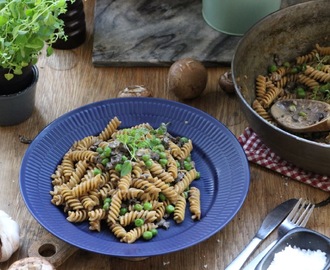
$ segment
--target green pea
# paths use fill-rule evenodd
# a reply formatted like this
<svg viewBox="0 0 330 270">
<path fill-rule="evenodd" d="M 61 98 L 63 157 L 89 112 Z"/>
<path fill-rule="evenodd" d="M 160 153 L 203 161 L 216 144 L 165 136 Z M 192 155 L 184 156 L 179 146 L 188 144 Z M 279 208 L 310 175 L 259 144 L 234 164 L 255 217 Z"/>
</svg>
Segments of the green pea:
<svg viewBox="0 0 330 270">
<path fill-rule="evenodd" d="M 96 168 L 94 168 L 93 172 L 94 176 L 95 176 L 102 173 L 100 169 Z"/>
<path fill-rule="evenodd" d="M 129 210 L 125 207 L 122 207 L 120 210 L 119 214 L 121 215 L 125 215 L 128 211 Z"/>
<path fill-rule="evenodd" d="M 304 98 L 306 95 L 306 93 L 304 89 L 305 88 L 299 87 L 297 88 L 296 89 L 296 94 L 298 98 Z"/>
<path fill-rule="evenodd" d="M 157 152 L 164 152 L 165 150 L 165 149 L 164 145 L 160 144 L 159 144 L 154 147 L 153 148 L 154 151 Z"/>
<path fill-rule="evenodd" d="M 191 156 L 188 156 L 185 160 L 185 161 L 190 162 L 192 161 Z"/>
<path fill-rule="evenodd" d="M 170 205 L 167 205 L 165 209 L 166 213 L 170 214 L 174 212 L 175 207 L 173 205 L 169 204 Z"/>
<path fill-rule="evenodd" d="M 144 238 L 142 239 L 149 240 L 153 238 L 153 235 L 151 231 L 145 231 L 142 236 Z"/>
<path fill-rule="evenodd" d="M 295 105 L 293 104 L 291 104 L 288 108 L 290 112 L 295 112 L 297 109 Z"/>
<path fill-rule="evenodd" d="M 99 147 L 96 149 L 96 153 L 97 151 L 100 155 L 103 151 L 104 150 L 100 147 Z"/>
<path fill-rule="evenodd" d="M 155 228 L 154 228 L 149 231 L 151 231 L 153 236 L 156 236 L 158 234 L 158 230 Z"/>
<path fill-rule="evenodd" d="M 104 199 L 104 203 L 109 203 L 110 204 L 112 200 L 112 199 L 108 197 Z"/>
<path fill-rule="evenodd" d="M 144 220 L 140 218 L 139 218 L 135 220 L 134 223 L 136 227 L 139 227 L 143 225 L 144 224 Z"/>
<path fill-rule="evenodd" d="M 192 169 L 193 167 L 191 163 L 186 161 L 184 161 L 184 169 L 188 171 Z"/>
<path fill-rule="evenodd" d="M 109 210 L 110 206 L 110 203 L 107 202 L 103 204 L 103 209 L 105 210 Z"/>
<path fill-rule="evenodd" d="M 159 159 L 159 164 L 164 167 L 167 165 L 168 161 L 167 159 Z"/>
<path fill-rule="evenodd" d="M 159 158 L 162 159 L 166 159 L 167 158 L 167 154 L 164 152 L 160 152 L 159 154 Z"/>
<path fill-rule="evenodd" d="M 283 65 L 284 67 L 289 68 L 290 67 L 290 63 L 288 62 L 284 62 Z"/>
<path fill-rule="evenodd" d="M 293 67 L 292 69 L 291 67 L 290 73 L 295 74 L 297 74 L 299 71 L 298 67 Z"/>
<path fill-rule="evenodd" d="M 161 144 L 161 139 L 156 137 L 152 139 L 151 138 L 151 142 L 153 145 L 157 145 Z"/>
<path fill-rule="evenodd" d="M 201 176 L 199 171 L 197 171 L 196 176 L 195 180 L 196 179 L 200 179 L 200 175 Z"/>
<path fill-rule="evenodd" d="M 164 135 L 167 131 L 167 127 L 165 123 L 162 123 L 158 129 L 157 130 L 157 134 L 162 135 Z"/>
<path fill-rule="evenodd" d="M 268 68 L 268 72 L 272 73 L 273 72 L 277 71 L 277 67 L 274 63 L 272 66 L 271 64 Z"/>
<path fill-rule="evenodd" d="M 190 140 L 186 137 L 181 137 L 180 140 L 181 143 L 186 143 Z"/>
<path fill-rule="evenodd" d="M 159 193 L 159 197 L 158 195 L 160 201 L 162 201 L 162 202 L 166 200 L 166 196 L 162 193 Z"/>
<path fill-rule="evenodd" d="M 143 206 L 140 204 L 135 204 L 134 206 L 134 210 L 139 211 L 143 210 Z"/>
<path fill-rule="evenodd" d="M 152 210 L 152 204 L 149 202 L 145 202 L 143 205 L 143 209 L 146 210 Z"/>
<path fill-rule="evenodd" d="M 122 161 L 124 162 L 128 160 L 129 159 L 125 156 L 122 156 Z"/>
<path fill-rule="evenodd" d="M 115 170 L 115 171 L 120 172 L 121 172 L 122 168 L 122 164 L 118 163 L 117 165 L 116 163 Z"/>
<path fill-rule="evenodd" d="M 146 161 L 145 160 L 145 164 L 148 169 L 150 169 L 153 165 L 153 161 L 150 159 Z"/>
<path fill-rule="evenodd" d="M 101 164 L 105 166 L 110 160 L 108 159 L 110 158 L 104 158 L 103 160 L 102 158 Z"/>
<path fill-rule="evenodd" d="M 142 156 L 142 160 L 146 162 L 146 161 L 150 159 L 150 155 L 149 154 L 145 154 Z"/>
<path fill-rule="evenodd" d="M 106 157 L 110 157 L 112 149 L 111 151 L 111 149 L 108 145 L 106 148 L 105 146 L 104 152 Z"/>
<path fill-rule="evenodd" d="M 102 152 L 100 155 L 100 156 L 102 159 L 106 158 L 106 156 L 105 152 Z"/>
</svg>

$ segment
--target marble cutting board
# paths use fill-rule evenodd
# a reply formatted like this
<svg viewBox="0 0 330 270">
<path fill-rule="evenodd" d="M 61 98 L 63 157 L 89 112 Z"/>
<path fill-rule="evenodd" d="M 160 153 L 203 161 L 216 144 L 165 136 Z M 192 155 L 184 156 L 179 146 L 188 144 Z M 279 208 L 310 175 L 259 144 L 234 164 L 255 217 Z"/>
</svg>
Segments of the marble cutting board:
<svg viewBox="0 0 330 270">
<path fill-rule="evenodd" d="M 97 0 L 95 6 L 93 52 L 92 62 L 96 66 L 168 66 L 180 58 L 191 57 L 203 62 L 205 66 L 230 65 L 236 47 L 241 37 L 227 35 L 219 32 L 210 27 L 204 20 L 202 16 L 202 0 L 120 0 Z M 304 1 L 294 0 L 284 0 L 284 6 Z"/>
<path fill-rule="evenodd" d="M 167 66 L 177 59 L 185 57 L 192 57 L 207 64 L 229 64 L 233 55 L 234 50 L 240 37 L 231 36 L 220 33 L 206 24 L 202 17 L 202 13 L 201 0 L 123 0 L 119 1 L 113 0 L 97 0 L 95 8 L 93 56 L 93 64 L 101 66 Z"/>
</svg>

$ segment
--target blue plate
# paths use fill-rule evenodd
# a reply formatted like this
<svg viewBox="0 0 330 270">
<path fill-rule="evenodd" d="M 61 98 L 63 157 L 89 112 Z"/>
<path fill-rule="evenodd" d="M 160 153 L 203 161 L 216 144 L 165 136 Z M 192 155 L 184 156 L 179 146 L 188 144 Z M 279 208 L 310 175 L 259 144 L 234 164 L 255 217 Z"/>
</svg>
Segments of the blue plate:
<svg viewBox="0 0 330 270">
<path fill-rule="evenodd" d="M 97 102 L 81 107 L 63 115 L 46 127 L 33 141 L 25 153 L 20 170 L 20 188 L 22 196 L 30 212 L 39 223 L 52 234 L 66 242 L 82 249 L 102 254 L 123 257 L 144 257 L 158 255 L 181 250 L 196 244 L 210 237 L 227 225 L 241 207 L 246 197 L 249 188 L 250 178 L 249 166 L 245 155 L 235 136 L 219 121 L 207 114 L 197 109 L 178 102 L 153 98 L 119 98 Z M 51 204 L 51 176 L 64 155 L 75 141 L 90 135 L 97 135 L 115 115 L 122 121 L 123 128 L 147 122 L 156 128 L 163 122 L 170 123 L 168 130 L 172 135 L 185 136 L 192 139 L 194 147 L 192 157 L 198 170 L 201 174 L 201 178 L 192 183 L 201 190 L 202 212 L 202 217 L 200 221 L 192 221 L 188 209 L 184 223 L 179 224 L 171 223 L 171 227 L 167 230 L 160 229 L 158 235 L 150 241 L 139 240 L 133 244 L 121 243 L 105 226 L 101 232 L 89 231 L 87 222 L 76 224 L 68 222 L 62 209 Z"/>
</svg>

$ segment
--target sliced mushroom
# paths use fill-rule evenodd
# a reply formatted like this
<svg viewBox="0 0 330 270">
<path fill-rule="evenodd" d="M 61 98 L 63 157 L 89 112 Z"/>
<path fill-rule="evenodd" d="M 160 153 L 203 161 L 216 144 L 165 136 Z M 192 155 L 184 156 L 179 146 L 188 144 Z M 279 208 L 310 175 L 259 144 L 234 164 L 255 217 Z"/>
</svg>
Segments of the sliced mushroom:
<svg viewBox="0 0 330 270">
<path fill-rule="evenodd" d="M 136 85 L 132 86 L 129 86 L 122 90 L 118 93 L 117 97 L 151 97 L 153 96 L 151 91 L 145 87 L 140 85 Z"/>
</svg>

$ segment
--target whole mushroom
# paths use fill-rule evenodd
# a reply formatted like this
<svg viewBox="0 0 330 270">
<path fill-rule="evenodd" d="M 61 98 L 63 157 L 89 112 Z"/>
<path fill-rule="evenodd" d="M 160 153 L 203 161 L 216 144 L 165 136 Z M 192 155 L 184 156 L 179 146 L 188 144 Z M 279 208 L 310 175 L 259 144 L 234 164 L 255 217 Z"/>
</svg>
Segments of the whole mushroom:
<svg viewBox="0 0 330 270">
<path fill-rule="evenodd" d="M 190 99 L 195 98 L 202 94 L 206 87 L 208 74 L 206 69 L 201 62 L 191 58 L 183 58 L 173 63 L 170 68 L 168 74 L 167 83 L 168 91 L 172 91 L 178 98 L 183 99 Z"/>
<path fill-rule="evenodd" d="M 230 71 L 228 71 L 221 75 L 219 79 L 219 87 L 224 91 L 228 93 L 233 93 L 235 92 L 235 88 L 234 84 L 232 80 L 232 76 Z"/>
<path fill-rule="evenodd" d="M 20 244 L 19 235 L 19 226 L 16 221 L 13 220 L 8 214 L 1 210 L 0 211 L 0 262 L 3 262 L 8 260 L 14 252 L 18 249 Z"/>
</svg>

